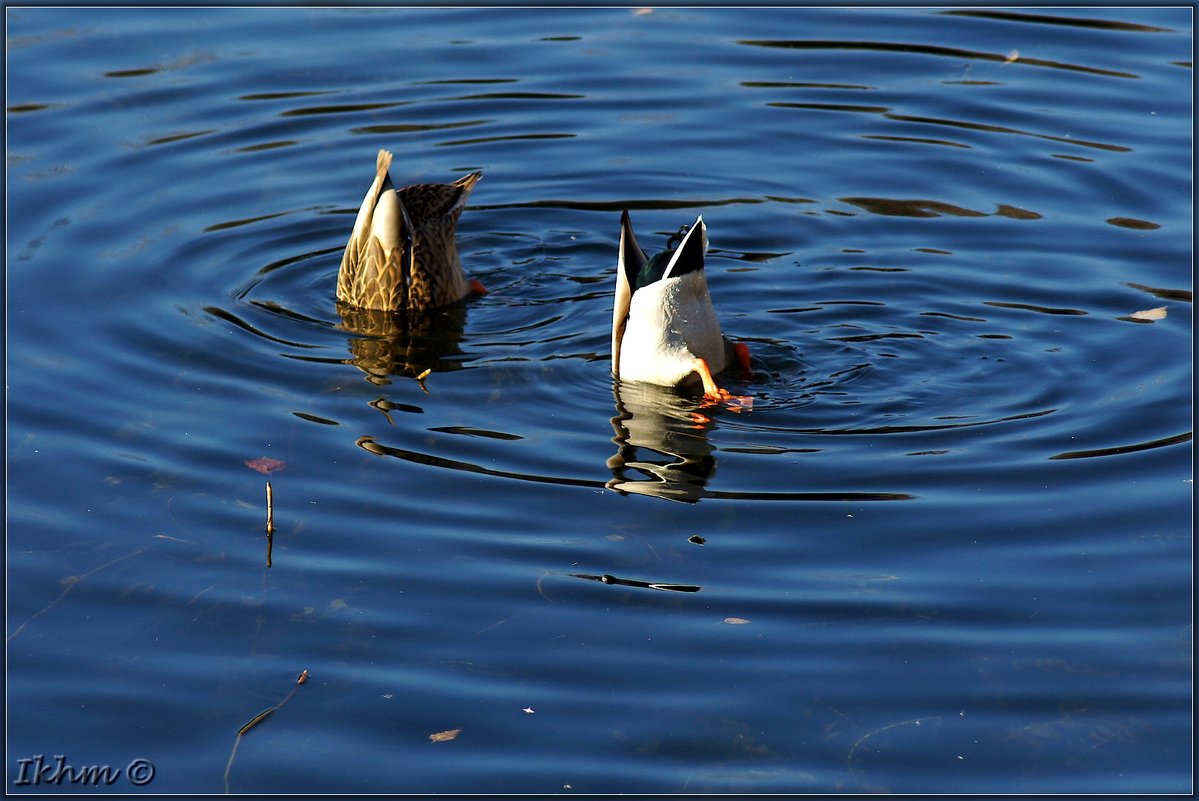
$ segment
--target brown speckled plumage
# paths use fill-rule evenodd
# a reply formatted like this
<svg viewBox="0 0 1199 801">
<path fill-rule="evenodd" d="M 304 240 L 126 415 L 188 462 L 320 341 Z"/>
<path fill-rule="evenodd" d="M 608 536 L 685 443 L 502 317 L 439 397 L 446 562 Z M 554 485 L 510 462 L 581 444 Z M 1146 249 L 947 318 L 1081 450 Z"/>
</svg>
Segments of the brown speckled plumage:
<svg viewBox="0 0 1199 801">
<path fill-rule="evenodd" d="M 456 225 L 466 201 L 482 173 L 474 172 L 450 184 L 419 184 L 394 190 L 388 174 L 393 154 L 380 149 L 377 159 L 376 176 L 362 203 L 342 259 L 337 286 L 337 299 L 356 307 L 417 314 L 462 300 L 470 290 L 455 243 Z"/>
</svg>

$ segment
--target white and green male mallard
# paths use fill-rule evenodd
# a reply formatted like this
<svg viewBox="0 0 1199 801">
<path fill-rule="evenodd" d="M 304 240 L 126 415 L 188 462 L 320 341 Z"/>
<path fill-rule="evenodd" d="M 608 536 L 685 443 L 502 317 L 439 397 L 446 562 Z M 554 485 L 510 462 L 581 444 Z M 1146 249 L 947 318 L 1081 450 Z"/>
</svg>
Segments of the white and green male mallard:
<svg viewBox="0 0 1199 801">
<path fill-rule="evenodd" d="M 678 246 L 648 258 L 637 242 L 627 210 L 622 215 L 612 333 L 612 373 L 618 380 L 643 382 L 672 387 L 700 381 L 706 400 L 743 401 L 717 385 L 714 376 L 736 363 L 749 372 L 749 349 L 742 343 L 733 343 L 723 335 L 710 296 L 704 270 L 704 259 L 708 246 L 706 228 L 701 215 L 686 232 Z"/>
<path fill-rule="evenodd" d="M 358 308 L 418 314 L 462 300 L 469 294 L 486 294 L 482 284 L 466 279 L 455 241 L 456 225 L 471 191 L 482 176 L 482 172 L 473 172 L 449 184 L 420 184 L 394 189 L 388 173 L 392 158 L 391 152 L 381 148 L 377 157 L 376 175 L 361 205 L 340 266 L 337 287 L 337 299 Z"/>
</svg>

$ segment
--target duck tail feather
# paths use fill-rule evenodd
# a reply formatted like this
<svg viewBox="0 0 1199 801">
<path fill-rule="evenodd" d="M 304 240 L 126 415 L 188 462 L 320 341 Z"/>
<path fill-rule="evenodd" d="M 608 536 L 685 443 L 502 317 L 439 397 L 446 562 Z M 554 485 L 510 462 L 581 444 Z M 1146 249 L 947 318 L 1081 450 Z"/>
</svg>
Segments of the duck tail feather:
<svg viewBox="0 0 1199 801">
<path fill-rule="evenodd" d="M 611 355 L 612 360 L 611 369 L 613 376 L 619 378 L 619 367 L 622 341 L 626 327 L 637 273 L 648 259 L 637 243 L 628 212 L 624 210 L 621 217 L 621 228 L 613 312 Z"/>
<path fill-rule="evenodd" d="M 621 232 L 619 256 L 619 270 L 618 280 L 622 280 L 627 284 L 630 294 L 634 291 L 637 283 L 637 274 L 649 259 L 638 243 L 634 233 L 628 211 L 624 210 L 621 217 Z"/>
<path fill-rule="evenodd" d="M 708 248 L 708 242 L 705 225 L 700 215 L 673 255 L 664 273 L 664 277 L 677 277 L 694 272 L 702 272 L 704 268 L 704 258 Z"/>
</svg>

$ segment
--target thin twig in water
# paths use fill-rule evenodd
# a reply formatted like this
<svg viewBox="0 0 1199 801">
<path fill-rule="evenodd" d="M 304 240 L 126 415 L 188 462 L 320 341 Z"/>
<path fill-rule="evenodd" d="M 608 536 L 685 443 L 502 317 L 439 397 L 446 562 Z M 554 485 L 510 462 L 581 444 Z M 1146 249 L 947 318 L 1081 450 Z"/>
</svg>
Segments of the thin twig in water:
<svg viewBox="0 0 1199 801">
<path fill-rule="evenodd" d="M 266 485 L 266 497 L 267 509 L 266 532 L 267 536 L 266 551 L 266 567 L 270 568 L 272 564 L 273 536 L 275 529 L 273 519 L 273 492 L 271 483 L 267 480 Z"/>
<path fill-rule="evenodd" d="M 263 721 L 271 714 L 276 711 L 289 701 L 296 691 L 298 687 L 306 682 L 309 676 L 308 670 L 304 669 L 298 677 L 290 692 L 277 704 L 261 712 L 240 728 L 233 748 L 225 770 L 224 779 L 225 794 L 230 794 L 229 779 L 236 753 L 242 737 L 251 729 Z"/>
<path fill-rule="evenodd" d="M 84 579 L 112 565 L 140 554 L 151 546 L 147 545 L 128 554 L 116 558 L 81 575 L 65 577 L 62 581 L 66 586 L 60 595 L 45 607 L 32 615 L 12 632 L 6 639 L 6 643 L 15 638 L 29 623 L 49 610 L 57 604 L 79 583 Z"/>
<path fill-rule="evenodd" d="M 536 588 L 539 595 L 544 598 L 548 603 L 557 603 L 547 596 L 544 591 L 542 585 L 544 580 L 551 572 L 547 570 L 543 570 L 542 574 L 539 578 L 536 584 Z"/>
<path fill-rule="evenodd" d="M 485 627 L 476 632 L 474 636 L 478 636 L 490 630 L 507 622 L 512 617 L 508 617 L 497 621 L 496 622 Z"/>
<path fill-rule="evenodd" d="M 859 746 L 867 739 L 890 729 L 905 725 L 913 724 L 919 726 L 923 721 L 934 720 L 938 718 L 916 718 L 893 723 L 870 732 L 864 735 L 857 740 L 850 749 L 847 756 L 847 760 L 851 773 L 856 776 L 854 769 L 853 761 L 855 753 Z"/>
</svg>

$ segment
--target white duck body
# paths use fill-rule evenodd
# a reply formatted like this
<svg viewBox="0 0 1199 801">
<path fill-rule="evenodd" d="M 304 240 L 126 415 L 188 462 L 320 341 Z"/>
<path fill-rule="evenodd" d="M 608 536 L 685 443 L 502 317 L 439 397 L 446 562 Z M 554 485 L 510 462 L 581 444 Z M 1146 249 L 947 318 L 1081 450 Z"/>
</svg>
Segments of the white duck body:
<svg viewBox="0 0 1199 801">
<path fill-rule="evenodd" d="M 622 216 L 622 232 L 613 325 L 613 375 L 623 381 L 638 381 L 664 386 L 675 386 L 703 378 L 698 360 L 703 360 L 711 374 L 719 373 L 731 363 L 732 347 L 723 334 L 712 303 L 703 269 L 703 259 L 708 247 L 705 224 L 700 216 L 670 258 L 661 278 L 637 286 L 642 269 L 649 260 L 637 244 L 626 211 Z"/>
</svg>

